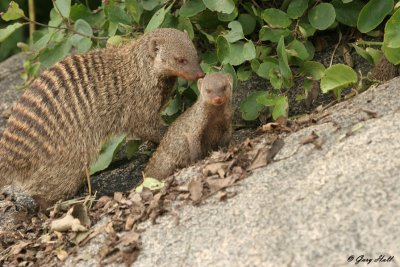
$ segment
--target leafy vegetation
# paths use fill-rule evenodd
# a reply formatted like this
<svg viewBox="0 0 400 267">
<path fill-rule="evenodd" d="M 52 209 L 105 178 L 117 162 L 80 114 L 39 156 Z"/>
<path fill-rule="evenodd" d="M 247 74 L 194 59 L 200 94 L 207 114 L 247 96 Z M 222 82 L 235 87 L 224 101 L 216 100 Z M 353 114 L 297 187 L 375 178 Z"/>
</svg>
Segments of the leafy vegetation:
<svg viewBox="0 0 400 267">
<path fill-rule="evenodd" d="M 180 1 L 158 0 L 112 0 L 102 1 L 101 5 L 93 9 L 79 1 L 63 0 L 54 0 L 48 24 L 43 25 L 28 18 L 15 2 L 11 2 L 6 12 L 1 15 L 2 19 L 10 24 L 0 30 L 0 42 L 5 42 L 15 31 L 28 24 L 37 24 L 45 27 L 31 33 L 32 37 L 29 44 L 19 43 L 19 47 L 31 53 L 25 62 L 25 78 L 27 83 L 39 73 L 40 66 L 49 67 L 66 56 L 73 49 L 82 52 L 111 45 L 117 45 L 159 27 L 173 27 L 187 32 L 197 45 L 201 53 L 201 65 L 205 72 L 223 71 L 233 75 L 235 87 L 238 81 L 248 80 L 253 73 L 269 81 L 274 89 L 270 92 L 262 88 L 245 99 L 240 108 L 244 120 L 256 120 L 264 106 L 271 108 L 273 119 L 287 116 L 289 107 L 287 93 L 294 84 L 294 78 L 301 77 L 304 82 L 304 95 L 310 91 L 313 83 L 320 82 L 320 89 L 325 93 L 332 91 L 339 98 L 342 89 L 357 85 L 360 78 L 352 68 L 342 64 L 325 66 L 314 60 L 315 48 L 314 38 L 324 31 L 330 31 L 339 37 L 338 46 L 342 39 L 342 32 L 350 32 L 356 37 L 351 45 L 360 56 L 375 64 L 383 54 L 393 64 L 400 64 L 400 19 L 399 2 L 392 0 L 334 0 L 330 1 L 310 0 L 252 1 L 230 0 L 192 0 Z M 198 92 L 195 84 L 179 80 L 177 92 L 163 114 L 171 121 L 191 101 L 195 99 Z M 379 41 L 367 41 L 371 37 Z"/>
</svg>

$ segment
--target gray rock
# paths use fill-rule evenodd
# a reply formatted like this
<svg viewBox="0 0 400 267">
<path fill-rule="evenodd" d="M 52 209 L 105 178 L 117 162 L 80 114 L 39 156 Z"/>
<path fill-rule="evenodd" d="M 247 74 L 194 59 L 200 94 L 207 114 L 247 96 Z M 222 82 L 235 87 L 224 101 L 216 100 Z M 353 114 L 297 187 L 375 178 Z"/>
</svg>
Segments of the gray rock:
<svg viewBox="0 0 400 267">
<path fill-rule="evenodd" d="M 9 110 L 19 97 L 23 90 L 17 90 L 15 86 L 22 84 L 23 80 L 19 77 L 23 69 L 23 65 L 22 62 L 25 57 L 25 54 L 21 53 L 11 57 L 0 64 L 0 133 L 2 132 L 6 123 L 6 118 L 2 115 Z"/>
<path fill-rule="evenodd" d="M 142 251 L 133 266 L 353 266 L 358 260 L 363 267 L 370 258 L 375 266 L 399 266 L 400 246 L 400 77 L 386 84 L 369 90 L 348 101 L 339 104 L 325 111 L 329 115 L 318 124 L 301 130 L 286 137 L 284 147 L 275 158 L 275 162 L 255 172 L 233 188 L 238 194 L 225 202 L 220 202 L 215 198 L 211 198 L 203 205 L 197 207 L 188 205 L 179 210 L 180 224 L 175 227 L 173 218 L 169 215 L 161 217 L 155 225 L 145 224 L 146 231 L 142 235 Z M 317 133 L 322 143 L 322 149 L 318 150 L 312 145 L 299 145 L 300 140 L 313 131 Z M 96 241 L 81 251 L 97 253 L 92 249 L 99 245 Z M 379 262 L 380 254 L 384 257 L 395 256 L 390 262 Z M 88 262 L 80 261 L 79 266 L 87 266 Z M 75 258 L 70 258 L 66 264 L 72 264 Z M 376 112 L 375 116 L 368 115 L 371 111 Z M 92 260 L 90 265 L 99 264 Z"/>
</svg>

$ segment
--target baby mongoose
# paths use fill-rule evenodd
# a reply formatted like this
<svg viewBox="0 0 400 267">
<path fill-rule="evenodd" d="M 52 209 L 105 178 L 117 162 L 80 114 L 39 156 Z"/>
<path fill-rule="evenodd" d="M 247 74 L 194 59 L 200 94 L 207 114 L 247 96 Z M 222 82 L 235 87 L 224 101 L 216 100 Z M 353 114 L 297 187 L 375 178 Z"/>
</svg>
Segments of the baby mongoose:
<svg viewBox="0 0 400 267">
<path fill-rule="evenodd" d="M 206 156 L 211 151 L 229 145 L 231 135 L 232 113 L 231 107 L 232 87 L 232 78 L 229 74 L 217 73 L 206 75 L 204 79 L 199 79 L 197 83 L 200 94 L 198 100 L 186 111 L 180 116 L 176 120 L 169 128 L 156 151 L 154 153 L 144 171 L 145 176 L 159 179 L 163 179 L 174 173 L 176 169 L 185 167 Z"/>
<path fill-rule="evenodd" d="M 15 107 L 0 141 L 0 188 L 10 184 L 34 198 L 42 207 L 53 203 L 58 200 L 74 195 L 85 181 L 85 172 L 98 153 L 99 145 L 113 134 L 126 133 L 147 140 L 159 143 L 166 129 L 159 113 L 167 101 L 178 76 L 188 80 L 196 80 L 204 75 L 200 67 L 196 49 L 186 33 L 173 29 L 157 29 L 125 45 L 107 49 L 101 49 L 79 55 L 70 56 L 42 73 L 24 93 Z"/>
</svg>

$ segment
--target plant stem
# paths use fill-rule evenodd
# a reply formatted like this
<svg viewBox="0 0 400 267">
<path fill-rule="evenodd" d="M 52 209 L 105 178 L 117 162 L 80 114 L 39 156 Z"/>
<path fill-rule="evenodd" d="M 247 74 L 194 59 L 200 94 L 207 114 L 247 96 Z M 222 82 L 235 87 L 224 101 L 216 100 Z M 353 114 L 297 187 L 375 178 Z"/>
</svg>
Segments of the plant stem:
<svg viewBox="0 0 400 267">
<path fill-rule="evenodd" d="M 358 40 L 357 42 L 356 40 L 356 44 L 359 45 L 367 45 L 378 46 L 382 46 L 383 44 L 383 42 L 371 41 Z"/>
<path fill-rule="evenodd" d="M 30 20 L 28 17 L 22 17 L 29 22 L 40 26 L 57 29 L 62 30 L 67 30 L 75 34 L 81 35 L 81 36 L 89 38 L 96 40 L 106 40 L 109 38 L 107 37 L 89 36 L 76 31 L 70 28 L 64 27 L 58 27 L 52 26 L 35 21 Z"/>
<path fill-rule="evenodd" d="M 34 0 L 28 0 L 29 16 L 30 21 L 29 28 L 29 34 L 31 42 L 33 41 L 32 35 L 33 37 L 33 33 L 35 30 L 35 23 L 32 22 L 36 20 L 35 15 L 35 9 Z"/>
</svg>

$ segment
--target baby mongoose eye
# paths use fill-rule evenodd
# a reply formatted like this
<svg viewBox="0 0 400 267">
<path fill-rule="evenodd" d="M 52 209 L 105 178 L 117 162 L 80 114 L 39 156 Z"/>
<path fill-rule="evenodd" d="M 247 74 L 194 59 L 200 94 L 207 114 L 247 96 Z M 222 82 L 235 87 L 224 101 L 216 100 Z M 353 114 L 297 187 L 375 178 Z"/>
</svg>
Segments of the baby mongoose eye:
<svg viewBox="0 0 400 267">
<path fill-rule="evenodd" d="M 211 90 L 210 89 L 206 89 L 207 94 L 210 94 L 211 92 Z"/>
</svg>

